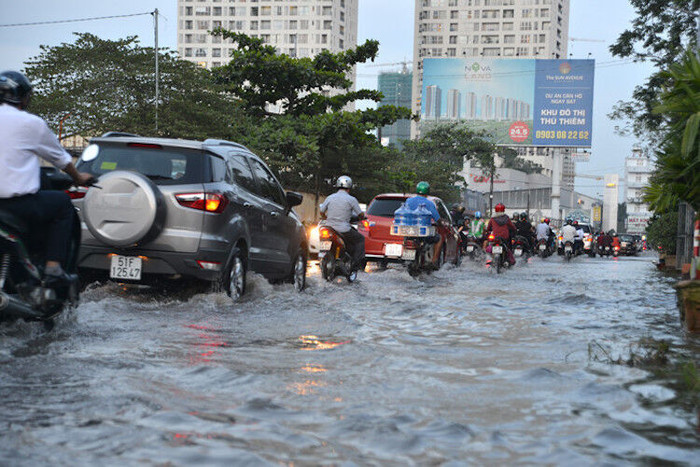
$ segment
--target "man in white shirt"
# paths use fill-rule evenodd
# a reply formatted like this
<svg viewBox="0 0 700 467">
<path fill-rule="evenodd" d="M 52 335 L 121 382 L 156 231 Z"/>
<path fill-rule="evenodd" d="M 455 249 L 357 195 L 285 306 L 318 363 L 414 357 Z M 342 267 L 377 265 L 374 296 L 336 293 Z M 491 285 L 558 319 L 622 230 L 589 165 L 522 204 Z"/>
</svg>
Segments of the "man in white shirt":
<svg viewBox="0 0 700 467">
<path fill-rule="evenodd" d="M 353 270 L 359 270 L 363 267 L 365 256 L 365 241 L 364 236 L 351 227 L 350 221 L 353 216 L 362 217 L 363 213 L 356 198 L 349 194 L 352 184 L 351 178 L 347 176 L 340 176 L 337 181 L 335 186 L 339 188 L 336 193 L 329 195 L 320 207 L 320 211 L 325 217 L 323 224 L 330 227 L 341 235 L 345 241 L 348 251 L 352 257 L 352 263 Z"/>
<path fill-rule="evenodd" d="M 567 218 L 566 223 L 561 230 L 562 240 L 563 244 L 569 242 L 573 245 L 577 236 L 576 228 L 572 224 L 572 220 Z"/>
<path fill-rule="evenodd" d="M 86 185 L 93 179 L 92 175 L 78 172 L 71 161 L 71 157 L 60 144 L 57 138 L 43 119 L 25 111 L 31 99 L 32 87 L 27 78 L 19 72 L 7 71 L 0 74 L 0 168 L 0 208 L 23 220 L 33 229 L 47 232 L 45 276 L 50 279 L 69 279 L 61 267 L 67 259 L 75 212 L 67 194 L 60 191 L 40 191 L 40 158 L 63 170 L 72 177 L 76 185 Z"/>
</svg>

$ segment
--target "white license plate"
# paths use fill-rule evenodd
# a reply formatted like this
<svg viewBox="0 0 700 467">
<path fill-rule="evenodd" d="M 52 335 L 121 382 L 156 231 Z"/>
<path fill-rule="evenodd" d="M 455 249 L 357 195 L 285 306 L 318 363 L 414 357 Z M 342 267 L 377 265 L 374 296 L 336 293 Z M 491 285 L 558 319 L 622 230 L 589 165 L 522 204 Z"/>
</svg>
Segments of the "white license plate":
<svg viewBox="0 0 700 467">
<path fill-rule="evenodd" d="M 320 248 L 318 248 L 322 251 L 328 251 L 330 250 L 332 245 L 332 241 L 323 241 L 321 242 L 320 243 Z"/>
<path fill-rule="evenodd" d="M 142 268 L 142 259 L 139 257 L 132 257 L 116 255 L 111 257 L 110 278 L 114 279 L 118 279 L 141 280 Z"/>
<path fill-rule="evenodd" d="M 467 252 L 471 252 L 470 253 L 474 251 L 474 246 L 472 245 L 468 245 L 467 248 Z"/>
<path fill-rule="evenodd" d="M 414 260 L 416 255 L 416 250 L 407 249 L 403 251 L 401 258 L 404 260 Z"/>
<path fill-rule="evenodd" d="M 572 251 L 572 247 L 568 245 L 566 245 L 565 248 L 565 252 L 570 252 Z"/>
<path fill-rule="evenodd" d="M 503 253 L 503 249 L 502 246 L 493 246 L 492 248 L 492 252 L 495 254 L 499 254 Z"/>
<path fill-rule="evenodd" d="M 399 257 L 402 255 L 403 251 L 403 245 L 401 244 L 395 244 L 387 243 L 389 244 L 385 244 L 385 255 L 388 256 L 395 257 Z"/>
<path fill-rule="evenodd" d="M 543 244 L 539 246 L 539 250 L 542 251 L 544 251 L 546 249 L 546 245 Z"/>
</svg>

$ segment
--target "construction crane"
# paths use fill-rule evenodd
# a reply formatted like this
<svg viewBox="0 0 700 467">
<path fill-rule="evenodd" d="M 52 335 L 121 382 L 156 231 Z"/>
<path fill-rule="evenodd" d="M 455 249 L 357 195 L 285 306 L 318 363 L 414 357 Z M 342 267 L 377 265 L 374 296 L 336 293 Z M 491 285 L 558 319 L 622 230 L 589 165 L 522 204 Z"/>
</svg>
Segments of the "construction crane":
<svg viewBox="0 0 700 467">
<path fill-rule="evenodd" d="M 385 67 L 396 66 L 400 65 L 404 68 L 402 68 L 402 72 L 407 73 L 408 71 L 408 65 L 412 65 L 413 61 L 404 60 L 404 61 L 392 63 L 384 63 L 370 64 L 365 66 L 368 67 Z"/>
<path fill-rule="evenodd" d="M 570 55 L 574 54 L 573 53 L 573 42 L 594 42 L 603 43 L 607 42 L 605 40 L 595 39 L 583 38 L 573 37 L 569 37 L 569 41 L 572 42 L 571 47 L 571 51 Z"/>
</svg>

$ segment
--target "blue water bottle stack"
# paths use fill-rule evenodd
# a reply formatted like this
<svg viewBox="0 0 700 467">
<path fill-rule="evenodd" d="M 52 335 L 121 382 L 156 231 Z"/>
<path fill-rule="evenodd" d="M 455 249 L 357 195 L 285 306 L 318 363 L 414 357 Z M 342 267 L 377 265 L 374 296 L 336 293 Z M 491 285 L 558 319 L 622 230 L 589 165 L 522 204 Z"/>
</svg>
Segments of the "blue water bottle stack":
<svg viewBox="0 0 700 467">
<path fill-rule="evenodd" d="M 421 236 L 425 236 L 429 235 L 429 233 L 432 221 L 432 217 L 431 212 L 427 209 L 426 204 L 420 204 L 417 210 L 416 208 L 415 215 L 416 215 L 419 234 Z"/>
<path fill-rule="evenodd" d="M 407 219 L 407 214 L 409 210 L 403 202 L 400 207 L 394 212 L 394 219 L 392 227 L 392 235 L 400 235 L 402 227 L 406 225 Z"/>
</svg>

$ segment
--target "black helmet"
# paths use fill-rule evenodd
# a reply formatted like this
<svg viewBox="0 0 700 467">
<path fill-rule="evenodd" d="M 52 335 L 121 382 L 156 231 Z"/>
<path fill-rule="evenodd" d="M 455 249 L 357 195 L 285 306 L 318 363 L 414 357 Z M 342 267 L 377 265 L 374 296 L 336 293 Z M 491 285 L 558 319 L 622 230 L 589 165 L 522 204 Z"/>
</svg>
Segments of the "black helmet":
<svg viewBox="0 0 700 467">
<path fill-rule="evenodd" d="M 16 105 L 17 104 L 21 104 L 24 98 L 32 93 L 32 86 L 26 76 L 21 73 L 14 71 L 7 71 L 0 73 L 0 101 Z"/>
<path fill-rule="evenodd" d="M 520 219 L 523 220 L 527 220 L 528 218 L 528 217 L 526 212 L 522 212 L 520 215 Z"/>
</svg>

